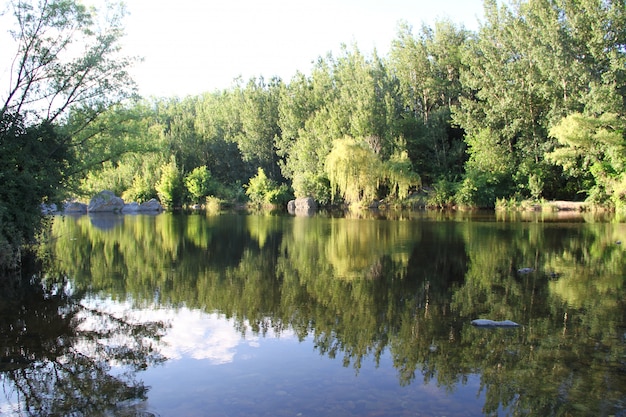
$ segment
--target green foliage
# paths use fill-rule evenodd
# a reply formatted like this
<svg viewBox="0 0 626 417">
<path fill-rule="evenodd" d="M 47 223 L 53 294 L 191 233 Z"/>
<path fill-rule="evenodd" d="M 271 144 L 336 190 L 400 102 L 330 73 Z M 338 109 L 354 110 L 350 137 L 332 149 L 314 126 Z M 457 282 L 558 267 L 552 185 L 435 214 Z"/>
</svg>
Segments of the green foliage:
<svg viewBox="0 0 626 417">
<path fill-rule="evenodd" d="M 579 113 L 573 113 L 564 118 L 550 130 L 550 134 L 557 139 L 561 146 L 548 154 L 547 158 L 556 164 L 561 165 L 566 173 L 573 177 L 591 175 L 594 183 L 587 191 L 591 201 L 602 203 L 610 199 L 614 205 L 623 205 L 625 190 L 623 186 L 626 179 L 624 172 L 626 168 L 626 149 L 624 133 L 626 126 L 624 119 L 616 114 L 606 113 L 598 117 L 586 116 Z"/>
<path fill-rule="evenodd" d="M 398 151 L 393 154 L 391 158 L 383 164 L 383 174 L 385 179 L 388 183 L 391 197 L 396 197 L 401 200 L 405 199 L 408 195 L 411 188 L 421 186 L 421 180 L 419 175 L 413 171 L 412 164 L 408 157 L 408 153 L 405 151 Z"/>
<path fill-rule="evenodd" d="M 161 175 L 159 180 L 155 187 L 161 202 L 164 206 L 170 209 L 177 207 L 180 207 L 183 201 L 183 182 L 181 173 L 178 168 L 175 159 L 172 157 L 169 162 L 161 167 Z"/>
<path fill-rule="evenodd" d="M 460 185 L 455 195 L 455 199 L 458 205 L 465 207 L 493 208 L 498 197 L 506 194 L 499 191 L 498 186 L 489 175 L 483 172 L 476 171 L 472 171 L 467 173 Z"/>
<path fill-rule="evenodd" d="M 250 180 L 246 187 L 246 194 L 252 203 L 257 204 L 271 204 L 283 206 L 293 197 L 287 185 L 284 184 L 278 185 L 272 180 L 267 177 L 263 169 L 260 166 L 257 171 L 257 175 Z"/>
<path fill-rule="evenodd" d="M 292 186 L 294 190 L 294 194 L 296 198 L 307 197 L 313 197 L 319 204 L 328 204 L 331 200 L 331 194 L 329 180 L 324 176 L 318 176 L 306 171 L 305 173 L 295 175 L 292 182 Z"/>
<path fill-rule="evenodd" d="M 8 30 L 13 42 L 5 42 L 2 49 L 9 53 L 2 55 L 13 60 L 8 74 L 3 79 L 11 81 L 1 91 L 6 94 L 0 98 L 0 181 L 3 185 L 0 197 L 0 245 L 4 251 L 15 255 L 0 260 L 1 267 L 18 265 L 21 244 L 31 243 L 41 223 L 41 202 L 57 202 L 75 175 L 82 175 L 94 159 L 118 153 L 116 148 L 103 153 L 102 142 L 89 142 L 93 137 L 91 127 L 96 124 L 105 109 L 132 95 L 134 84 L 125 69 L 133 60 L 122 57 L 119 53 L 119 41 L 123 33 L 121 22 L 124 15 L 123 6 L 108 7 L 106 16 L 99 16 L 95 8 L 87 8 L 82 3 L 71 0 L 52 0 L 43 2 L 33 1 L 8 2 L 6 12 L 14 18 Z"/>
<path fill-rule="evenodd" d="M 211 193 L 211 174 L 205 165 L 196 168 L 184 177 L 184 184 L 191 197 L 193 202 L 199 202 Z"/>
<path fill-rule="evenodd" d="M 427 205 L 431 207 L 444 208 L 448 208 L 454 205 L 456 192 L 459 185 L 445 178 L 441 178 L 436 182 L 428 193 Z"/>
<path fill-rule="evenodd" d="M 338 195 L 347 203 L 369 202 L 376 198 L 376 193 L 382 170 L 382 164 L 379 158 L 363 140 L 359 140 L 349 137 L 333 141 L 333 148 L 327 158 L 325 167 L 330 183 L 333 196 Z"/>
<path fill-rule="evenodd" d="M 621 3 L 596 0 L 575 1 L 567 0 L 562 2 L 530 1 L 508 6 L 492 0 L 485 3 L 485 21 L 476 37 L 468 42 L 464 52 L 461 80 L 470 95 L 462 96 L 459 107 L 454 108 L 454 121 L 460 125 L 467 134 L 470 158 L 466 166 L 467 173 L 477 168 L 485 172 L 504 172 L 518 184 L 517 191 L 511 187 L 508 193 L 525 192 L 536 167 L 541 167 L 541 181 L 551 180 L 542 187 L 544 196 L 551 199 L 565 189 L 558 181 L 560 169 L 545 163 L 557 142 L 548 131 L 566 115 L 582 111 L 591 114 L 616 113 L 623 112 L 625 71 L 626 56 L 621 28 L 626 22 L 626 11 Z M 578 180 L 590 173 L 589 166 L 583 168 Z M 557 159 L 563 159 L 565 149 Z M 488 129 L 489 135 L 482 134 Z M 488 183 L 495 184 L 490 178 Z"/>
<path fill-rule="evenodd" d="M 71 160 L 71 155 L 63 144 L 65 139 L 51 124 L 47 123 L 25 128 L 22 117 L 5 112 L 0 120 L 0 192 L 0 245 L 3 249 L 3 255 L 0 259 L 0 268 L 9 267 L 19 264 L 19 247 L 26 243 L 32 243 L 41 223 L 41 202 L 58 203 L 62 192 L 61 188 L 65 173 Z"/>
</svg>

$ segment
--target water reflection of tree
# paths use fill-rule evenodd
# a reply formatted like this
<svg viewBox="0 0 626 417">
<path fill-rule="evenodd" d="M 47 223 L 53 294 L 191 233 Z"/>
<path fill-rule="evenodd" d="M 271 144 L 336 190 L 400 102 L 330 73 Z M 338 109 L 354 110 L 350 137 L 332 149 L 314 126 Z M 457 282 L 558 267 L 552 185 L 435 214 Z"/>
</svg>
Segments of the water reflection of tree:
<svg viewBox="0 0 626 417">
<path fill-rule="evenodd" d="M 531 223 L 500 223 L 459 221 L 435 222 L 393 222 L 351 219 L 295 219 L 254 217 L 240 223 L 229 217 L 222 219 L 196 217 L 185 220 L 184 235 L 162 217 L 154 228 L 133 223 L 132 233 L 103 236 L 81 227 L 78 238 L 91 243 L 85 246 L 107 249 L 109 267 L 123 272 L 115 274 L 99 271 L 101 259 L 85 259 L 70 246 L 57 245 L 60 257 L 78 259 L 77 265 L 91 265 L 89 272 L 78 272 L 77 277 L 93 275 L 94 279 L 76 282 L 78 287 L 94 286 L 115 296 L 153 301 L 156 293 L 163 302 L 221 312 L 234 319 L 240 331 L 264 334 L 270 327 L 277 333 L 290 328 L 302 338 L 312 335 L 320 355 L 340 358 L 345 365 L 358 369 L 365 358 L 377 360 L 389 350 L 401 384 L 408 384 L 420 377 L 452 390 L 473 374 L 480 375 L 487 415 L 495 413 L 502 407 L 524 415 L 607 414 L 625 401 L 619 391 L 624 389 L 624 300 L 623 277 L 626 271 L 619 240 L 626 241 L 626 228 L 609 225 L 546 225 Z M 486 331 L 469 326 L 471 318 L 515 319 L 525 327 L 511 331 Z M 534 270 L 528 275 L 517 271 L 526 266 Z M 150 251 L 137 250 L 148 241 Z"/>
<path fill-rule="evenodd" d="M 64 285 L 42 285 L 41 275 L 34 275 L 30 282 L 19 279 L 4 279 L 0 304 L 0 341 L 2 349 L 0 353 L 0 374 L 8 402 L 16 402 L 12 407 L 20 410 L 20 414 L 48 416 L 87 415 L 98 415 L 104 410 L 112 409 L 125 400 L 144 399 L 148 388 L 135 378 L 136 372 L 165 359 L 154 350 L 154 345 L 165 328 L 162 323 L 136 323 L 83 306 L 77 294 L 71 294 Z"/>
</svg>

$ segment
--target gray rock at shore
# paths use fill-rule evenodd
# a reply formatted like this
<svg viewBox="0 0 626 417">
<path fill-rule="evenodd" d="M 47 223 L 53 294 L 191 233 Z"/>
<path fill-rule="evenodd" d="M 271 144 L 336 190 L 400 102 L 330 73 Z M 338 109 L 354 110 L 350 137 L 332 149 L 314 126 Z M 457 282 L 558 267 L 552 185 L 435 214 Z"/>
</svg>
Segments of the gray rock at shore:
<svg viewBox="0 0 626 417">
<path fill-rule="evenodd" d="M 70 201 L 65 203 L 63 208 L 63 212 L 67 214 L 86 214 L 88 208 L 86 204 L 78 202 L 72 201 Z"/>
<path fill-rule="evenodd" d="M 41 203 L 41 212 L 44 216 L 47 215 L 52 215 L 58 213 L 58 208 L 56 204 L 52 203 L 48 204 L 44 203 Z"/>
<path fill-rule="evenodd" d="M 156 199 L 152 199 L 148 201 L 141 204 L 137 203 L 138 202 L 133 202 L 126 204 L 122 210 L 122 213 L 130 214 L 135 213 L 146 213 L 151 212 L 158 213 L 164 211 L 164 209 L 160 203 Z"/>
<path fill-rule="evenodd" d="M 118 197 L 111 191 L 105 190 L 95 195 L 91 200 L 87 209 L 87 211 L 91 213 L 102 212 L 121 212 L 125 206 L 124 202 L 122 198 Z"/>
<path fill-rule="evenodd" d="M 311 215 L 317 211 L 318 207 L 317 203 L 314 198 L 310 197 L 303 198 L 298 198 L 294 200 L 289 201 L 287 205 L 287 209 L 290 214 L 301 215 Z"/>
<path fill-rule="evenodd" d="M 142 212 L 160 212 L 165 210 L 159 201 L 154 198 L 150 200 L 143 203 L 139 205 L 139 211 Z"/>
</svg>

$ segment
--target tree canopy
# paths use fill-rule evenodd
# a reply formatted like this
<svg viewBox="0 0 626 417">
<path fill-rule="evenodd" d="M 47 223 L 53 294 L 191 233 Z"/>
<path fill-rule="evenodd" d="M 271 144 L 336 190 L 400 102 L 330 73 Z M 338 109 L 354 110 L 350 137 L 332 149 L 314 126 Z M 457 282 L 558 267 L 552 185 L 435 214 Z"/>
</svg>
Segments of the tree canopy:
<svg viewBox="0 0 626 417">
<path fill-rule="evenodd" d="M 89 129 L 102 113 L 133 94 L 134 86 L 126 70 L 133 60 L 121 55 L 119 41 L 123 33 L 122 19 L 125 13 L 121 4 L 106 4 L 106 14 L 85 6 L 80 2 L 71 0 L 43 0 L 39 1 L 14 1 L 9 3 L 5 21 L 12 20 L 8 30 L 14 43 L 2 45 L 6 50 L 13 51 L 12 62 L 8 63 L 8 79 L 0 99 L 0 175 L 3 185 L 0 195 L 0 245 L 5 258 L 1 262 L 4 267 L 19 263 L 19 249 L 22 244 L 31 242 L 38 228 L 42 202 L 56 200 L 61 196 L 72 173 L 87 169 L 91 164 L 83 164 L 92 159 L 85 150 L 86 143 L 95 135 L 114 129 L 114 124 L 101 125 L 97 133 Z M 113 147 L 114 141 L 99 149 L 99 162 L 113 157 L 126 149 Z"/>
</svg>

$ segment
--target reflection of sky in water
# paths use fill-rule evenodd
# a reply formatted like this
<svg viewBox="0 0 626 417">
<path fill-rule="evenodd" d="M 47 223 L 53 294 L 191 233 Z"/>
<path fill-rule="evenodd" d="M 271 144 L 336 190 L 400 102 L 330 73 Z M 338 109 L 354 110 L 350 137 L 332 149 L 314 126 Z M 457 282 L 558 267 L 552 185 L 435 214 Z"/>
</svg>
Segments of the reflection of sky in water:
<svg viewBox="0 0 626 417">
<path fill-rule="evenodd" d="M 401 386 L 389 351 L 384 352 L 377 364 L 371 355 L 364 358 L 358 370 L 351 366 L 343 366 L 343 355 L 340 351 L 334 359 L 319 353 L 311 335 L 300 341 L 292 332 L 284 331 L 278 336 L 270 330 L 265 337 L 255 335 L 249 330 L 243 338 L 235 326 L 235 322 L 217 313 L 209 314 L 186 308 L 133 309 L 131 304 L 91 298 L 83 301 L 84 306 L 131 322 L 162 321 L 169 326 L 161 340 L 155 347 L 170 360 L 159 366 L 150 367 L 135 376 L 149 388 L 147 401 L 128 404 L 138 415 L 179 416 L 363 416 L 371 415 L 398 416 L 482 416 L 485 399 L 478 374 L 469 374 L 464 382 L 455 384 L 452 389 L 437 385 L 435 380 L 425 383 L 419 373 L 411 384 Z M 84 314 L 83 330 L 106 325 L 95 314 Z M 7 403 L 0 398 L 0 415 L 16 415 Z M 75 346 L 89 355 L 90 345 L 84 344 Z M 112 373 L 124 372 L 122 368 L 114 366 Z M 123 344 L 129 341 L 121 338 L 113 342 Z"/>
<path fill-rule="evenodd" d="M 432 381 L 424 384 L 419 374 L 413 383 L 403 387 L 399 384 L 397 370 L 388 351 L 377 365 L 371 356 L 364 359 L 360 369 L 343 366 L 341 351 L 334 360 L 317 352 L 311 335 L 300 342 L 290 331 L 281 332 L 279 338 L 270 330 L 265 337 L 255 335 L 249 330 L 244 337 L 236 330 L 234 321 L 216 313 L 209 314 L 186 308 L 131 309 L 130 304 L 91 300 L 85 305 L 135 321 L 163 321 L 170 326 L 158 346 L 159 351 L 170 359 L 161 366 L 150 368 L 136 376 L 150 387 L 147 401 L 140 405 L 140 409 L 163 417 L 168 416 L 242 415 L 337 416 L 387 415 L 392 416 L 418 415 L 483 416 L 484 393 L 480 392 L 480 377 L 469 374 L 466 383 L 458 384 L 452 392 Z"/>
<path fill-rule="evenodd" d="M 222 364 L 232 362 L 239 349 L 244 346 L 254 348 L 259 346 L 259 337 L 248 331 L 244 339 L 235 328 L 234 321 L 216 313 L 209 314 L 198 310 L 191 310 L 185 307 L 177 308 L 133 309 L 130 304 L 113 302 L 109 300 L 91 300 L 82 302 L 86 306 L 137 322 L 150 321 L 161 321 L 168 326 L 165 334 L 155 347 L 159 352 L 170 360 L 179 360 L 189 358 L 199 360 L 206 360 L 213 364 Z M 97 325 L 88 317 L 82 326 L 87 327 Z M 282 332 L 281 338 L 292 337 L 291 332 Z M 275 337 L 271 329 L 266 336 L 271 338 Z"/>
</svg>

